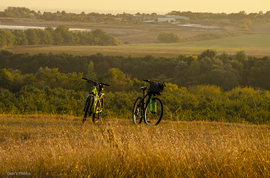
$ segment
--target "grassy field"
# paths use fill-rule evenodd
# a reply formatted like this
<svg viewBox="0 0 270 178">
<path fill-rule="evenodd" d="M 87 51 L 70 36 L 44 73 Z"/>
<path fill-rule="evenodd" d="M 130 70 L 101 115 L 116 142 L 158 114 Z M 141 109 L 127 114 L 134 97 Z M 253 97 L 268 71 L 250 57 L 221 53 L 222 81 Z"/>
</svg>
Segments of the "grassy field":
<svg viewBox="0 0 270 178">
<path fill-rule="evenodd" d="M 248 35 L 214 40 L 198 41 L 194 42 L 176 43 L 165 44 L 159 43 L 137 44 L 124 45 L 116 46 L 34 46 L 14 47 L 6 48 L 12 50 L 16 53 L 23 53 L 28 52 L 32 54 L 45 53 L 63 53 L 61 52 L 69 53 L 75 55 L 89 55 L 99 53 L 103 53 L 104 55 L 141 56 L 151 55 L 157 57 L 176 57 L 180 55 L 196 55 L 201 54 L 204 50 L 209 49 L 215 50 L 220 54 L 225 51 L 229 54 L 234 55 L 238 51 L 244 50 L 247 55 L 258 56 L 270 56 L 270 34 L 257 34 L 253 35 Z"/>
<path fill-rule="evenodd" d="M 0 170 L 0 176 L 5 177 L 9 174 L 22 173 L 37 177 L 160 177 L 270 177 L 270 126 L 263 126 L 206 122 L 167 122 L 163 121 L 157 127 L 149 127 L 144 124 L 137 126 L 133 125 L 131 120 L 110 119 L 94 125 L 88 121 L 83 126 L 80 118 L 66 116 L 0 115 L 0 157 L 1 161 Z"/>
<path fill-rule="evenodd" d="M 206 33 L 221 33 L 225 31 L 231 31 L 235 27 L 230 26 L 225 29 L 205 29 L 181 27 L 175 25 L 167 24 L 137 24 L 115 23 L 111 23 L 79 22 L 69 22 L 49 21 L 45 21 L 40 19 L 14 18 L 10 18 L 0 17 L 1 26 L 2 25 L 28 26 L 34 26 L 47 27 L 49 26 L 54 27 L 58 27 L 60 24 L 69 28 L 77 28 L 90 29 L 93 31 L 96 29 L 103 29 L 107 33 L 116 37 L 123 43 L 127 41 L 137 44 L 148 43 L 154 43 L 158 42 L 157 36 L 163 32 L 170 32 L 178 34 L 184 38 Z M 266 29 L 270 29 L 267 26 Z"/>
</svg>

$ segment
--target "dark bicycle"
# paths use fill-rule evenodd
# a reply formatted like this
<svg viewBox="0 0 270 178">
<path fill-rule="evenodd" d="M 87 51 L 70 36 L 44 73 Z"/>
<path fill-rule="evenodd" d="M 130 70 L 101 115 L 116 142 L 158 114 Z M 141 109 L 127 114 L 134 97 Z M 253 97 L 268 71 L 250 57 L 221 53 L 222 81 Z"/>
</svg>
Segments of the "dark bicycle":
<svg viewBox="0 0 270 178">
<path fill-rule="evenodd" d="M 104 86 L 110 86 L 110 85 L 100 82 L 95 82 L 85 78 L 83 78 L 81 79 L 87 80 L 88 83 L 92 83 L 94 84 L 91 92 L 88 93 L 87 99 L 84 107 L 84 111 L 85 113 L 83 118 L 83 122 L 85 122 L 88 114 L 90 116 L 92 113 L 93 115 L 92 121 L 94 122 L 94 123 L 98 121 L 100 118 L 102 111 L 104 107 L 104 100 L 103 96 L 106 94 L 100 92 L 106 87 Z M 97 88 L 98 86 L 98 90 Z"/>
<path fill-rule="evenodd" d="M 146 94 L 147 87 L 145 86 L 141 87 L 142 91 L 143 89 L 143 97 L 138 97 L 135 102 L 134 104 L 132 116 L 134 125 L 135 124 L 139 124 L 141 123 L 143 118 L 144 118 L 144 122 L 148 125 L 153 126 L 159 124 L 162 118 L 163 114 L 163 106 L 162 101 L 158 98 L 154 96 L 158 95 L 162 95 L 161 94 L 163 90 L 166 85 L 162 82 L 157 82 L 149 80 L 142 80 L 149 83 L 150 83 L 150 87 L 147 93 Z"/>
</svg>

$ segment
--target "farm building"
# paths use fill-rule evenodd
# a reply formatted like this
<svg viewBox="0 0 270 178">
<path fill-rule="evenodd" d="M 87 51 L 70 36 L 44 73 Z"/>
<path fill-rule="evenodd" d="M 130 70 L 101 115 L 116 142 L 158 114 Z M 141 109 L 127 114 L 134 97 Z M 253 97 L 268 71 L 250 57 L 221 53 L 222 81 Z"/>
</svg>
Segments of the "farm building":
<svg viewBox="0 0 270 178">
<path fill-rule="evenodd" d="M 159 18 L 158 16 L 157 20 L 158 18 L 158 22 L 169 22 L 170 23 L 176 21 L 176 19 L 174 18 L 163 17 Z"/>
<path fill-rule="evenodd" d="M 189 17 L 187 17 L 176 15 L 136 15 L 132 18 L 137 19 L 142 19 L 144 23 L 159 22 L 169 22 L 169 23 L 182 20 L 189 20 Z"/>
</svg>

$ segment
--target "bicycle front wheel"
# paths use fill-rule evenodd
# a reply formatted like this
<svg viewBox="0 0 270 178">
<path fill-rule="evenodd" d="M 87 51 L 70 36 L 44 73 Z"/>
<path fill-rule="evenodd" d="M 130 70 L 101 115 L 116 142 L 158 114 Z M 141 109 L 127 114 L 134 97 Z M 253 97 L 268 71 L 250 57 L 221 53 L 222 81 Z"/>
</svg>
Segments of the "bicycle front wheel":
<svg viewBox="0 0 270 178">
<path fill-rule="evenodd" d="M 153 98 L 147 102 L 146 107 L 144 113 L 144 119 L 146 124 L 152 126 L 159 124 L 162 118 L 163 114 L 163 105 L 160 99 L 158 98 Z"/>
<path fill-rule="evenodd" d="M 142 120 L 143 116 L 143 112 L 142 99 L 141 97 L 138 97 L 135 102 L 134 104 L 132 116 L 134 125 L 135 124 L 140 124 Z"/>
<path fill-rule="evenodd" d="M 85 113 L 83 119 L 83 124 L 86 120 L 86 118 L 89 113 L 89 117 L 91 114 L 91 107 L 93 103 L 93 101 L 92 97 L 87 98 L 87 101 L 86 101 L 84 109 Z"/>
<path fill-rule="evenodd" d="M 93 114 L 93 119 L 91 120 L 95 123 L 98 122 L 98 121 L 101 117 L 101 113 L 103 109 L 104 103 L 104 99 L 105 98 L 101 97 L 99 99 L 99 103 L 98 101 L 96 105 L 95 112 Z"/>
</svg>

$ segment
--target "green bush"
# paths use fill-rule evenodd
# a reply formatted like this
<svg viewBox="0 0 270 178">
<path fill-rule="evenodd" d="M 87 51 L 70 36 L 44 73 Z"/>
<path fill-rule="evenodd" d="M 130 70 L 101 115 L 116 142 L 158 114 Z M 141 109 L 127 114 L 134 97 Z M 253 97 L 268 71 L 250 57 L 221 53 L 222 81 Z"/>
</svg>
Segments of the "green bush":
<svg viewBox="0 0 270 178">
<path fill-rule="evenodd" d="M 177 34 L 172 33 L 168 32 L 163 32 L 159 34 L 157 38 L 158 38 L 158 41 L 162 43 L 174 43 L 183 41 L 183 38 Z"/>
</svg>

